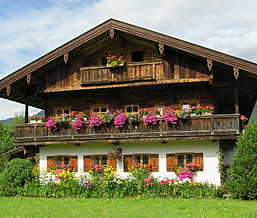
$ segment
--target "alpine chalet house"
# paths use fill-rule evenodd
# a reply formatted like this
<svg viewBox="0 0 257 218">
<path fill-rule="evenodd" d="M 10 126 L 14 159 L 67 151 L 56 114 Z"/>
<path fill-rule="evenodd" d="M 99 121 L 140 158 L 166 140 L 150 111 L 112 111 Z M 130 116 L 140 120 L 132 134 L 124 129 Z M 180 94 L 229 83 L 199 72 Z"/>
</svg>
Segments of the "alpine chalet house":
<svg viewBox="0 0 257 218">
<path fill-rule="evenodd" d="M 40 169 L 44 170 L 49 165 L 70 163 L 77 174 L 89 172 L 91 164 L 105 164 L 115 166 L 119 174 L 124 176 L 128 174 L 128 166 L 136 162 L 141 164 L 150 163 L 155 177 L 176 177 L 171 168 L 176 162 L 183 166 L 191 162 L 201 165 L 201 169 L 194 174 L 197 181 L 208 181 L 220 186 L 220 178 L 218 168 L 218 152 L 222 151 L 225 155 L 225 162 L 231 161 L 229 156 L 241 131 L 240 126 L 240 114 L 250 118 L 256 99 L 257 65 L 253 63 L 133 25 L 110 19 L 11 74 L 0 81 L 0 97 L 17 102 L 25 104 L 25 116 L 27 124 L 15 126 L 15 146 L 25 146 L 26 152 L 40 152 Z M 155 112 L 160 111 L 161 115 L 174 110 L 192 109 L 197 106 L 213 108 L 212 114 L 191 115 L 189 119 L 175 120 L 174 124 L 165 122 L 165 117 L 158 117 L 156 123 L 149 121 L 146 126 L 143 121 L 136 123 L 129 123 L 127 118 L 125 125 L 115 126 L 113 122 L 108 124 L 100 123 L 90 124 L 91 120 L 100 118 L 93 114 L 99 114 L 103 117 L 108 113 L 114 113 L 118 114 L 149 111 Z M 57 116 L 85 115 L 89 116 L 80 129 L 74 128 L 74 121 L 60 126 L 55 131 L 54 126 L 47 128 L 46 123 L 29 123 L 28 106 L 32 106 L 45 110 L 47 120 Z M 122 150 L 123 158 L 120 162 L 107 159 L 107 155 L 113 148 Z M 122 64 L 115 64 L 108 62 L 113 55 L 120 59 Z"/>
</svg>

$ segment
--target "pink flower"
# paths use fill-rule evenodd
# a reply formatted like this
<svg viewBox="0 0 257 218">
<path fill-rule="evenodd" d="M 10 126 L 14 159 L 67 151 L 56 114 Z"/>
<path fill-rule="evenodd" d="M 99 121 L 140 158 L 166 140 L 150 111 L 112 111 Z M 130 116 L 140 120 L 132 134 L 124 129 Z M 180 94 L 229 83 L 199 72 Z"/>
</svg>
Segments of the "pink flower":
<svg viewBox="0 0 257 218">
<path fill-rule="evenodd" d="M 145 188 L 145 186 L 142 187 Z"/>
</svg>

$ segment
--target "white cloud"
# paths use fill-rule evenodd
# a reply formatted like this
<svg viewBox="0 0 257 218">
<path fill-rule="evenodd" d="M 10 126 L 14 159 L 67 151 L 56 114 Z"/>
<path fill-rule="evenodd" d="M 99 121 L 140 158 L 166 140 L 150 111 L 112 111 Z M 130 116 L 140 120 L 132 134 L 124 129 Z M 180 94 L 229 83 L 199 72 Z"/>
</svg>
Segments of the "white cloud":
<svg viewBox="0 0 257 218">
<path fill-rule="evenodd" d="M 197 44 L 246 59 L 250 61 L 257 62 L 257 17 L 255 11 L 257 7 L 257 1 L 253 0 L 230 0 L 224 1 L 218 0 L 212 1 L 192 0 L 158 0 L 132 0 L 128 1 L 112 0 L 85 1 L 81 0 L 59 0 L 37 1 L 23 0 L 17 5 L 14 0 L 0 2 L 0 43 L 0 79 L 18 69 L 68 41 L 69 41 L 110 18 L 116 19 L 139 26 Z M 0 117 L 6 117 L 5 112 L 0 112 Z"/>
</svg>

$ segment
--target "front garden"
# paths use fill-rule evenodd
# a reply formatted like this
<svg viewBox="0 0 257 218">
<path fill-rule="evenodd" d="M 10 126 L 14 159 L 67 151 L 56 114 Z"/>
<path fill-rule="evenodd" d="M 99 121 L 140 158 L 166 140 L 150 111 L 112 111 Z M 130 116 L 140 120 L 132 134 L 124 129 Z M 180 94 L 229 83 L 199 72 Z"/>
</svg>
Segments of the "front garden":
<svg viewBox="0 0 257 218">
<path fill-rule="evenodd" d="M 224 189 L 208 183 L 197 182 L 193 180 L 193 172 L 197 171 L 197 166 L 192 163 L 176 172 L 177 177 L 173 179 L 166 178 L 162 179 L 154 178 L 152 174 L 151 164 L 141 165 L 135 163 L 129 167 L 129 176 L 125 178 L 120 177 L 112 167 L 97 165 L 92 165 L 89 174 L 84 174 L 77 177 L 69 165 L 63 165 L 59 168 L 56 164 L 40 174 L 38 165 L 31 169 L 32 164 L 26 163 L 31 161 L 15 159 L 7 165 L 1 176 L 0 193 L 3 196 L 14 196 L 18 195 L 22 196 L 47 197 L 69 197 L 98 198 L 110 198 L 115 197 L 119 198 L 130 197 L 170 197 L 193 198 L 207 198 L 222 197 L 224 193 Z M 28 169 L 23 171 L 24 173 L 17 174 L 18 170 L 16 164 Z M 31 173 L 27 173 L 29 169 Z M 15 175 L 15 181 L 13 179 Z"/>
</svg>

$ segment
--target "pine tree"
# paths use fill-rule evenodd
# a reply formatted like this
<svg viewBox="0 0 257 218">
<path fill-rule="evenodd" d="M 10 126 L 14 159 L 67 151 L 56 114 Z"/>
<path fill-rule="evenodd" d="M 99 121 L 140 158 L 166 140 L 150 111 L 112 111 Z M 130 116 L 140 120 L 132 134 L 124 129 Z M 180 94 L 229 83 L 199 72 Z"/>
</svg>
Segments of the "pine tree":
<svg viewBox="0 0 257 218">
<path fill-rule="evenodd" d="M 246 132 L 244 135 L 240 135 L 236 144 L 237 146 L 233 149 L 238 153 L 235 155 L 231 155 L 234 159 L 230 166 L 228 173 L 231 178 L 226 180 L 226 187 L 231 194 L 236 197 L 239 197 L 243 199 L 257 199 L 257 122 L 250 121 L 246 128 Z"/>
</svg>

